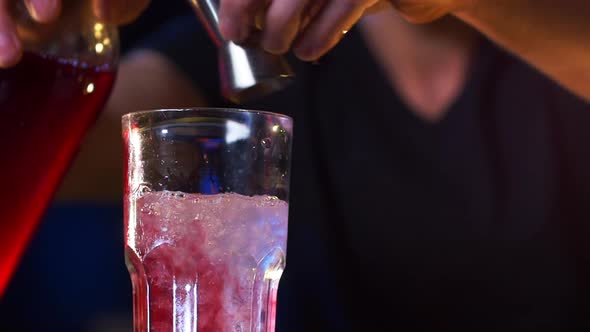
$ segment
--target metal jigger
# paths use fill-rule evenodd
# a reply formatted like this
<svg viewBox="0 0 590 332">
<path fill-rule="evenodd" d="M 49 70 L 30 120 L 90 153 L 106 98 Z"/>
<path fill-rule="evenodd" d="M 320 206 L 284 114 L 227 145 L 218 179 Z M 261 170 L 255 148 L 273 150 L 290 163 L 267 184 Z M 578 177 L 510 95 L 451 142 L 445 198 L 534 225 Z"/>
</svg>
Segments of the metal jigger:
<svg viewBox="0 0 590 332">
<path fill-rule="evenodd" d="M 263 50 L 259 45 L 259 33 L 255 30 L 247 42 L 239 44 L 224 40 L 219 30 L 219 0 L 190 0 L 197 13 L 219 50 L 219 70 L 222 96 L 235 103 L 245 102 L 280 90 L 289 83 L 294 74 L 286 60 L 281 56 L 274 55 Z"/>
</svg>

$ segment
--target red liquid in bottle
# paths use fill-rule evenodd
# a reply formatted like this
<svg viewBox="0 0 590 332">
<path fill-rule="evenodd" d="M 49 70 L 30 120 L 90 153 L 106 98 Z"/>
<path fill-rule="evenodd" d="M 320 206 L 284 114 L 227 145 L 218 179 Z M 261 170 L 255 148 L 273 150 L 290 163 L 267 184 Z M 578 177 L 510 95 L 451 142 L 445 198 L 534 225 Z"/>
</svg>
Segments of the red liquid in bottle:
<svg viewBox="0 0 590 332">
<path fill-rule="evenodd" d="M 39 221 L 78 149 L 81 141 L 103 107 L 112 87 L 115 75 L 112 67 L 92 67 L 81 63 L 30 54 L 25 54 L 24 58 L 16 67 L 0 71 L 0 163 L 0 268 L 0 298 L 11 276 Z"/>
</svg>

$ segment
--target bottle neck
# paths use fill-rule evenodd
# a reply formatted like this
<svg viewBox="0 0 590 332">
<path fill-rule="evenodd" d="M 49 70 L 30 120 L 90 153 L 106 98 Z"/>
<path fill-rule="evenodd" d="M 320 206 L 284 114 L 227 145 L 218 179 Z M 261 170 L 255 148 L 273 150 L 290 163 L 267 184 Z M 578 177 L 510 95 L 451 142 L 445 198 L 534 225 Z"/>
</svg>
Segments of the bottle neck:
<svg viewBox="0 0 590 332">
<path fill-rule="evenodd" d="M 59 18 L 50 24 L 40 24 L 32 19 L 22 1 L 15 1 L 13 14 L 17 22 L 17 30 L 24 47 L 25 51 L 57 57 L 74 59 L 91 64 L 110 63 L 116 62 L 119 50 L 119 43 L 117 29 L 98 20 L 94 14 L 91 1 L 87 0 L 64 0 Z"/>
</svg>

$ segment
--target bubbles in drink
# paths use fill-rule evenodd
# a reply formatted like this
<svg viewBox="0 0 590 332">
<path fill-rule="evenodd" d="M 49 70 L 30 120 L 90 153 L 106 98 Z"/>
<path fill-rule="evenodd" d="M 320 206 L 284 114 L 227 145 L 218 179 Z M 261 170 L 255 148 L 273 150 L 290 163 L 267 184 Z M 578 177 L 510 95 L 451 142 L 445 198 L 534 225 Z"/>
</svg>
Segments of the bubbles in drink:
<svg viewBox="0 0 590 332">
<path fill-rule="evenodd" d="M 134 191 L 134 197 L 136 197 L 138 198 L 142 196 L 151 192 L 152 192 L 152 190 L 150 186 L 146 184 L 140 184 Z"/>
</svg>

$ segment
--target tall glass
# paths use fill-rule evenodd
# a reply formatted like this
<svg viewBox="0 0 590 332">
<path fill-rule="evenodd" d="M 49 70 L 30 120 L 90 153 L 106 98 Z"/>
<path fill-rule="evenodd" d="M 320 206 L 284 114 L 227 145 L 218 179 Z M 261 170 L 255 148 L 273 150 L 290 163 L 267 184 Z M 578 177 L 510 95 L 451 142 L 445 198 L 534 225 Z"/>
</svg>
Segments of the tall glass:
<svg viewBox="0 0 590 332">
<path fill-rule="evenodd" d="M 263 112 L 227 109 L 191 109 L 187 110 L 159 110 L 133 113 L 123 116 L 123 134 L 126 146 L 125 227 L 125 255 L 133 286 L 134 302 L 134 331 L 219 332 L 274 332 L 277 288 L 285 264 L 286 250 L 291 146 L 292 138 L 292 119 L 282 115 Z"/>
</svg>

